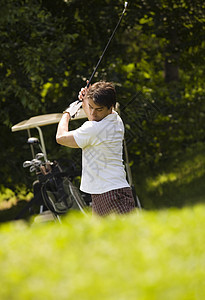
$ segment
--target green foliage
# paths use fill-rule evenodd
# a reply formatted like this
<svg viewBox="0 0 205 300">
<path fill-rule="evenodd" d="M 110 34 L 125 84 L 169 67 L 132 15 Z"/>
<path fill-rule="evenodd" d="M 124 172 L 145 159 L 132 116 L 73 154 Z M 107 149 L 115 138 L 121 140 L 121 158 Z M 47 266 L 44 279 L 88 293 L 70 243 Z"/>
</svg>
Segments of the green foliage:
<svg viewBox="0 0 205 300">
<path fill-rule="evenodd" d="M 67 63 L 63 56 L 71 52 L 71 44 L 76 38 L 77 34 L 70 34 L 65 32 L 65 26 L 63 26 L 63 18 L 59 18 L 52 16 L 50 12 L 43 8 L 39 1 L 26 2 L 20 1 L 5 1 L 4 6 L 4 13 L 1 19 L 1 56 L 2 80 L 1 84 L 2 90 L 2 97 L 6 106 L 9 107 L 9 113 L 15 105 L 15 100 L 18 101 L 19 108 L 24 110 L 27 116 L 32 115 L 34 111 L 44 113 L 49 109 L 50 105 L 44 101 L 40 93 L 46 83 L 51 81 L 58 82 L 61 88 L 58 92 L 59 94 L 63 87 L 62 81 L 64 80 Z M 17 113 L 15 119 L 13 114 L 10 122 L 14 123 L 19 117 Z M 55 96 L 48 101 L 55 102 Z M 2 115 L 5 111 L 1 110 Z"/>
<path fill-rule="evenodd" d="M 9 206 L 9 208 L 12 204 L 16 204 L 18 201 L 25 200 L 30 200 L 33 195 L 31 192 L 29 194 L 26 187 L 21 187 L 21 189 L 16 188 L 16 193 L 10 189 L 6 188 L 2 186 L 1 185 L 0 194 L 0 210 L 5 206 Z"/>
<path fill-rule="evenodd" d="M 195 206 L 179 210 L 175 209 L 156 212 L 143 212 L 121 217 L 112 216 L 102 219 L 91 217 L 87 218 L 79 214 L 71 214 L 64 218 L 62 224 L 35 224 L 31 226 L 21 222 L 9 223 L 0 227 L 0 264 L 1 284 L 0 295 L 1 299 L 61 299 L 140 299 L 147 300 L 154 299 L 181 300 L 185 299 L 196 300 L 202 300 L 205 292 L 204 283 L 205 276 L 203 243 L 204 244 L 205 206 Z"/>
</svg>

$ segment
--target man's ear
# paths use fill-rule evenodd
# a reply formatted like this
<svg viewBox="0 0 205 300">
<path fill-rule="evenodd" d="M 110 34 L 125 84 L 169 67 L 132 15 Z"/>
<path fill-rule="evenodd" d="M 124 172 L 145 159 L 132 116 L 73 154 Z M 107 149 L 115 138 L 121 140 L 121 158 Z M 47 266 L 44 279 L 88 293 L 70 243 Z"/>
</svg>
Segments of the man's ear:
<svg viewBox="0 0 205 300">
<path fill-rule="evenodd" d="M 114 109 L 114 106 L 112 105 L 109 110 L 110 110 L 110 112 L 111 114 Z"/>
</svg>

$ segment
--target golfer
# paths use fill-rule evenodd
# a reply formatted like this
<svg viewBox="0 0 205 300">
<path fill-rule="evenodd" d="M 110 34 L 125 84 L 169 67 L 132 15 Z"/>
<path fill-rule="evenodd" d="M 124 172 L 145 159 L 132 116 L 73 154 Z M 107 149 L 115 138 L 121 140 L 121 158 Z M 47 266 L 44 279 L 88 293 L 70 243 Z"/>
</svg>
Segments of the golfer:
<svg viewBox="0 0 205 300">
<path fill-rule="evenodd" d="M 131 189 L 126 179 L 126 174 L 124 168 L 122 156 L 123 149 L 124 127 L 123 123 L 120 117 L 114 109 L 116 104 L 116 93 L 113 84 L 108 82 L 101 81 L 89 86 L 81 89 L 78 97 L 80 101 L 73 102 L 64 113 L 58 125 L 56 137 L 57 143 L 69 147 L 82 149 L 82 174 L 80 190 L 91 195 L 92 201 L 92 207 L 93 213 L 101 216 L 105 216 L 112 213 L 123 214 L 131 212 L 135 209 L 135 204 Z M 76 130 L 69 131 L 69 121 L 71 117 L 75 116 L 81 104 L 89 120 Z"/>
</svg>

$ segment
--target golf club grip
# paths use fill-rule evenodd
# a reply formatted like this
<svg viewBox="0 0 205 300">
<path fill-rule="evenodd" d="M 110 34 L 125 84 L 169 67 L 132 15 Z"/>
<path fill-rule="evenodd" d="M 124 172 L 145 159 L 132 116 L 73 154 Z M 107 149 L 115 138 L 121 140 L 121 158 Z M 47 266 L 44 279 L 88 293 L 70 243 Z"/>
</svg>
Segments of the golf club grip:
<svg viewBox="0 0 205 300">
<path fill-rule="evenodd" d="M 120 24 L 126 10 L 127 4 L 127 2 L 125 2 L 125 6 L 121 16 L 111 36 L 108 41 L 108 42 L 103 51 L 102 55 L 101 55 L 99 60 L 89 80 L 86 86 L 88 88 L 96 72 L 98 67 L 99 67 L 100 62 L 101 62 L 104 55 L 110 43 L 114 36 L 117 29 Z"/>
</svg>

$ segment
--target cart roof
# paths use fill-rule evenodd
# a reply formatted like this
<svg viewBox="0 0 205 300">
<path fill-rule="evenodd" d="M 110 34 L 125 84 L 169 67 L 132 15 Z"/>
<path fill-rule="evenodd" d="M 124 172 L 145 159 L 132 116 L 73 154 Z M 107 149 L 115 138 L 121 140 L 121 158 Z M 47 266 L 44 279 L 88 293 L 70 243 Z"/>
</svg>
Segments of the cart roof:
<svg viewBox="0 0 205 300">
<path fill-rule="evenodd" d="M 25 130 L 38 127 L 54 124 L 59 122 L 62 116 L 62 113 L 51 113 L 53 114 L 48 114 L 31 117 L 30 119 L 26 120 L 23 121 L 15 125 L 11 128 L 12 132 L 23 130 Z M 77 116 L 73 119 L 70 120 L 75 120 L 80 119 L 87 118 L 83 109 L 80 109 Z"/>
</svg>

